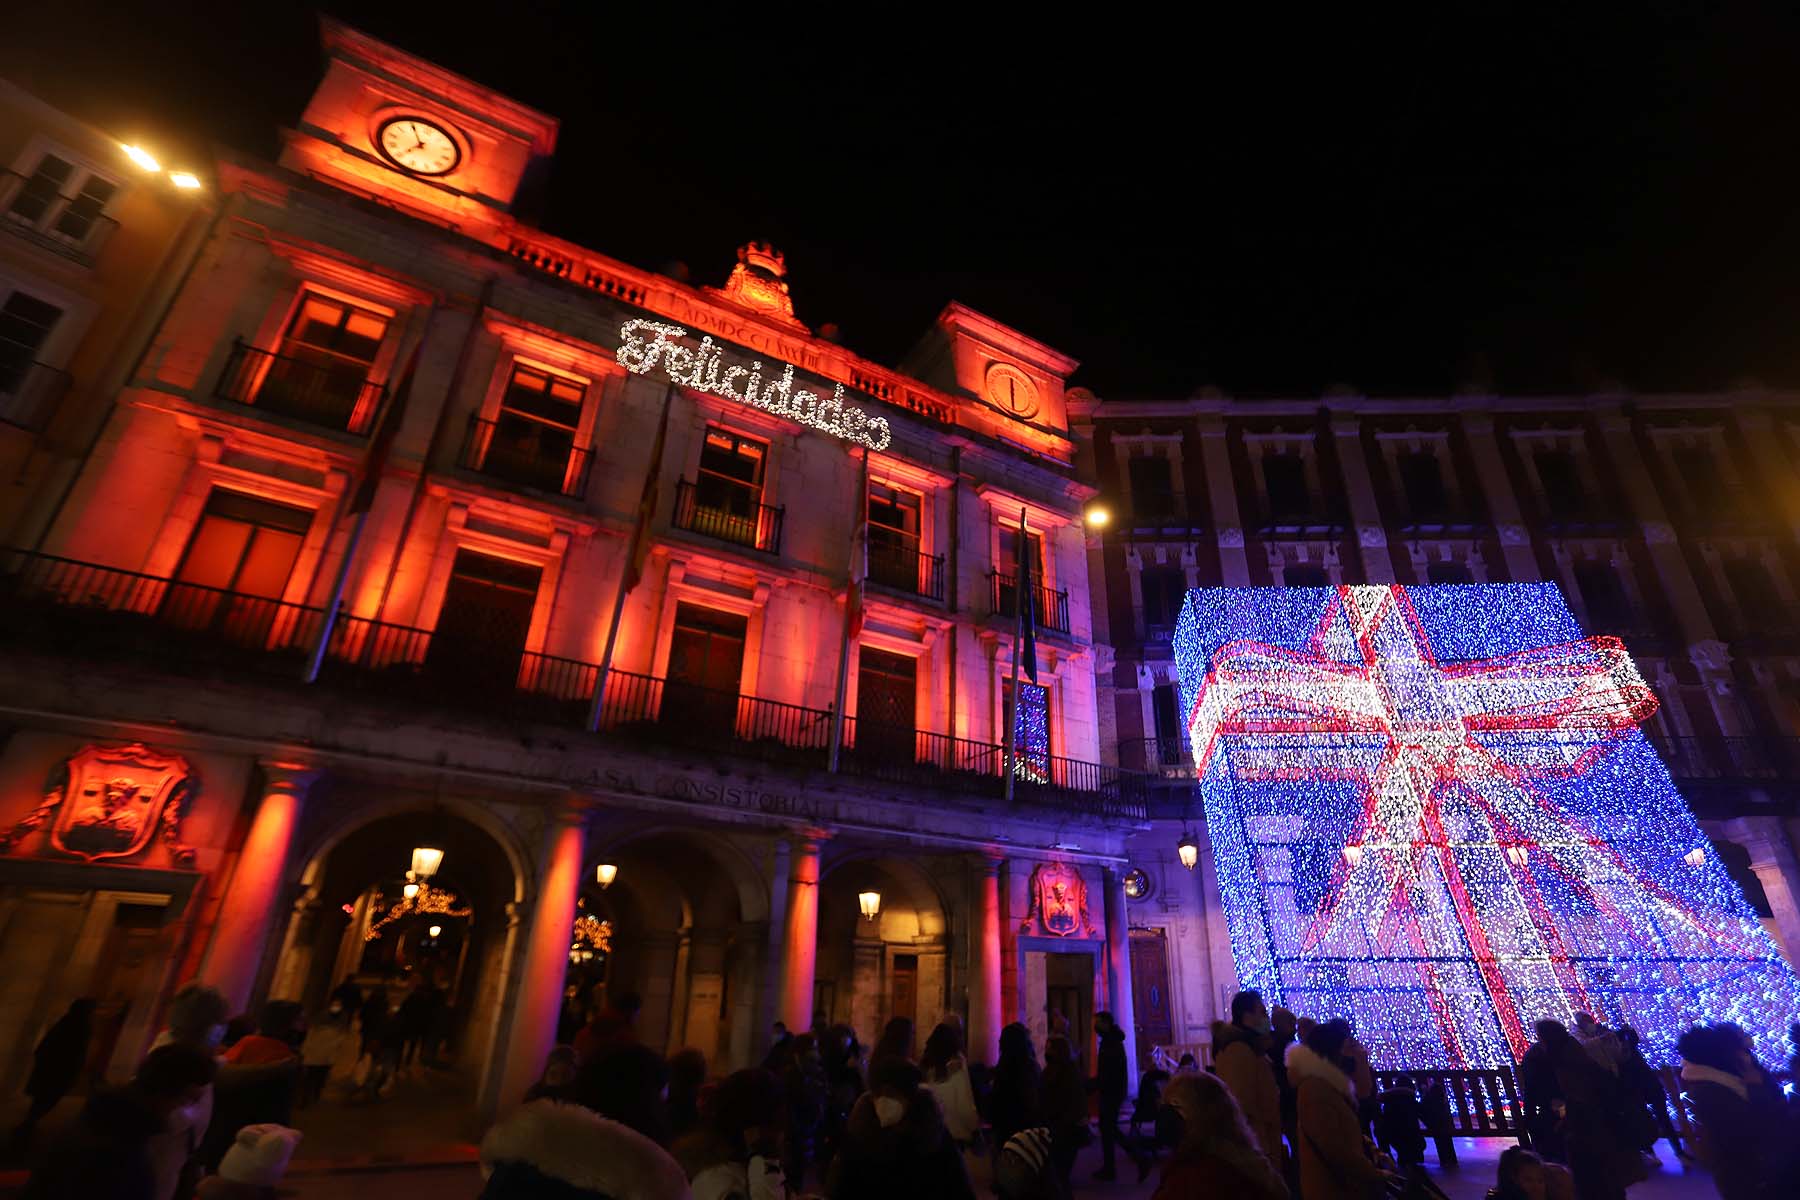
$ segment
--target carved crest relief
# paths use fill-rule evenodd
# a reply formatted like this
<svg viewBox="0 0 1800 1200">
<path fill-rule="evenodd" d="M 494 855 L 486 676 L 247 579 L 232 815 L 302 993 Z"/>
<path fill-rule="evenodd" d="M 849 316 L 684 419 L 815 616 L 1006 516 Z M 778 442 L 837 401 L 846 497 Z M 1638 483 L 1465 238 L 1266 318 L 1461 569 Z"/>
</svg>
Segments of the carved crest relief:
<svg viewBox="0 0 1800 1200">
<path fill-rule="evenodd" d="M 186 759 L 134 743 L 118 747 L 89 745 L 63 762 L 51 775 L 38 808 L 0 835 L 0 851 L 8 852 L 47 821 L 52 821 L 49 842 L 54 851 L 89 862 L 133 857 L 146 850 L 159 831 L 175 866 L 189 866 L 195 857 L 193 849 L 180 842 L 180 827 L 193 787 L 193 775 Z"/>
<path fill-rule="evenodd" d="M 1036 868 L 1032 877 L 1032 902 L 1039 924 L 1045 933 L 1064 937 L 1091 930 L 1085 882 L 1075 868 L 1065 863 L 1043 863 Z"/>
</svg>

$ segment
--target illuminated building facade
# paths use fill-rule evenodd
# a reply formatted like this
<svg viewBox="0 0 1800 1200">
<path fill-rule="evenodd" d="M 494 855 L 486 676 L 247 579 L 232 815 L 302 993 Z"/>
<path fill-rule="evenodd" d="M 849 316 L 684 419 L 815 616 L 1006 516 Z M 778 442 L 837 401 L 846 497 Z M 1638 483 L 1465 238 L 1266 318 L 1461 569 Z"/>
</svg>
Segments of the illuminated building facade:
<svg viewBox="0 0 1800 1200">
<path fill-rule="evenodd" d="M 1321 398 L 1241 399 L 1205 392 L 1184 401 L 1105 402 L 1079 390 L 1070 402 L 1084 468 L 1097 481 L 1114 520 L 1089 542 L 1095 622 L 1117 659 L 1099 687 L 1103 753 L 1123 767 L 1157 772 L 1150 830 L 1130 840 L 1130 941 L 1140 997 L 1166 980 L 1167 1010 L 1138 1011 L 1148 1041 L 1201 1045 L 1239 980 L 1186 737 L 1172 639 L 1189 588 L 1554 582 L 1584 635 L 1618 637 L 1658 702 L 1639 727 L 1711 840 L 1711 856 L 1696 852 L 1690 869 L 1727 871 L 1790 963 L 1800 951 L 1800 868 L 1795 865 L 1795 775 L 1800 766 L 1800 635 L 1792 602 L 1800 582 L 1800 500 L 1789 485 L 1800 450 L 1800 397 L 1758 389 L 1699 395 L 1457 396 L 1393 399 L 1334 393 Z M 1192 877 L 1175 863 L 1184 825 L 1202 844 Z"/>
<path fill-rule="evenodd" d="M 1080 480 L 1064 400 L 1072 359 L 954 303 L 896 371 L 810 332 L 779 250 L 750 242 L 716 288 L 650 274 L 527 226 L 510 211 L 520 187 L 555 151 L 556 120 L 328 20 L 325 77 L 274 162 L 220 161 L 216 216 L 44 538 L 7 554 L 0 882 L 9 901 L 6 1051 L 15 1074 L 44 1023 L 100 979 L 123 1009 L 117 1062 L 141 1050 L 171 989 L 190 977 L 218 983 L 238 1006 L 283 996 L 317 1005 L 337 980 L 437 978 L 452 994 L 455 1051 L 488 1111 L 521 1095 L 553 1042 L 566 973 L 644 998 L 639 1032 L 653 1047 L 699 1047 L 720 1070 L 761 1059 L 771 1022 L 847 1021 L 871 1041 L 889 1016 L 965 1018 L 974 1057 L 991 1059 L 1000 1026 L 1060 1010 L 1083 1036 L 1101 1007 L 1131 1018 L 1121 848 L 1143 817 L 1143 777 L 1102 764 Z M 1027 555 L 1039 670 L 1029 702 L 1048 711 L 1048 740 L 1006 804 L 1002 750 L 1011 690 L 1016 564 Z M 132 946 L 130 979 L 95 974 Z M 837 713 L 844 630 L 854 629 Z"/>
</svg>

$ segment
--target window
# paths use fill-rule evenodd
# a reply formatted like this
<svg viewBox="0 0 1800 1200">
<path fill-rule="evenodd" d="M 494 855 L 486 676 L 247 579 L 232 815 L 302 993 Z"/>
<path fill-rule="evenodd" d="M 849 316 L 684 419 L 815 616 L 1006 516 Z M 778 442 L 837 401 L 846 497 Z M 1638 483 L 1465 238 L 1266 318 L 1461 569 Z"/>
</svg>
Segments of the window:
<svg viewBox="0 0 1800 1200">
<path fill-rule="evenodd" d="M 480 469 L 488 474 L 531 487 L 562 492 L 570 482 L 570 466 L 586 388 L 583 383 L 518 363 L 514 368 L 480 461 Z"/>
<path fill-rule="evenodd" d="M 1596 632 L 1615 632 L 1630 625 L 1630 604 L 1616 569 L 1608 562 L 1588 560 L 1574 564 L 1573 573 L 1591 626 Z"/>
<path fill-rule="evenodd" d="M 358 406 L 388 326 L 387 316 L 311 292 L 304 294 L 277 355 L 270 364 L 254 398 L 257 405 L 287 415 L 338 428 L 346 428 Z"/>
<path fill-rule="evenodd" d="M 748 625 L 746 617 L 683 603 L 677 606 L 661 715 L 663 720 L 706 737 L 725 740 L 734 736 Z"/>
<path fill-rule="evenodd" d="M 31 175 L 20 184 L 7 210 L 10 219 L 74 247 L 86 247 L 104 224 L 111 221 L 104 216 L 105 207 L 117 193 L 117 184 L 54 154 L 45 154 L 38 162 Z"/>
<path fill-rule="evenodd" d="M 1033 616 L 1039 627 L 1069 632 L 1067 594 L 1051 590 L 1045 574 L 1046 565 L 1042 535 L 1034 531 L 1027 535 L 1026 549 L 1031 576 Z M 1015 611 L 1020 531 L 1018 526 L 1003 524 L 998 527 L 998 555 L 992 577 L 994 591 L 992 611 L 997 615 L 1011 616 Z"/>
<path fill-rule="evenodd" d="M 1759 558 L 1733 557 L 1722 561 L 1722 569 L 1740 615 L 1740 632 L 1786 630 L 1792 626 L 1767 566 Z"/>
<path fill-rule="evenodd" d="M 1277 523 L 1300 519 L 1310 514 L 1312 507 L 1306 480 L 1305 463 L 1297 453 L 1265 453 L 1262 462 L 1270 517 Z"/>
<path fill-rule="evenodd" d="M 1294 587 L 1329 587 L 1331 583 L 1328 572 L 1323 566 L 1313 563 L 1295 563 L 1285 565 L 1282 569 L 1282 581 L 1285 586 Z"/>
<path fill-rule="evenodd" d="M 1432 584 L 1470 584 L 1474 582 L 1472 573 L 1466 563 L 1459 561 L 1432 561 L 1427 564 L 1427 583 Z"/>
<path fill-rule="evenodd" d="M 922 497 L 871 479 L 867 496 L 868 576 L 877 583 L 911 592 L 928 593 L 926 573 L 920 558 L 920 538 L 922 523 Z"/>
<path fill-rule="evenodd" d="M 682 480 L 677 494 L 675 526 L 768 553 L 779 553 L 783 510 L 761 503 L 768 447 L 766 443 L 746 438 L 720 427 L 709 426 L 705 433 L 695 483 Z"/>
<path fill-rule="evenodd" d="M 915 710 L 917 691 L 917 664 L 915 659 L 864 646 L 859 652 L 858 690 L 854 744 L 858 752 L 898 760 L 910 761 L 914 755 Z"/>
<path fill-rule="evenodd" d="M 1449 504 L 1440 462 L 1436 454 L 1428 451 L 1416 451 L 1400 454 L 1396 461 L 1409 513 L 1415 518 L 1421 518 L 1442 515 L 1448 510 Z"/>
<path fill-rule="evenodd" d="M 1157 631 L 1166 636 L 1177 622 L 1187 591 L 1186 573 L 1180 567 L 1145 567 L 1140 576 L 1146 632 Z"/>
<path fill-rule="evenodd" d="M 1185 760 L 1178 688 L 1173 683 L 1156 686 L 1152 692 L 1152 711 L 1157 742 L 1157 761 L 1166 765 L 1179 765 Z"/>
<path fill-rule="evenodd" d="M 1532 456 L 1542 490 L 1547 514 L 1553 519 L 1561 516 L 1581 514 L 1587 510 L 1588 499 L 1575 456 L 1567 450 L 1551 449 L 1540 449 Z"/>
<path fill-rule="evenodd" d="M 435 671 L 453 678 L 462 687 L 510 692 L 517 684 L 521 659 L 527 642 L 542 574 L 542 568 L 459 548 L 456 555 L 426 660 Z"/>
<path fill-rule="evenodd" d="M 1167 458 L 1159 456 L 1137 456 L 1127 462 L 1132 513 L 1137 516 L 1154 517 L 1172 515 L 1175 509 L 1175 504 L 1171 462 Z"/>
<path fill-rule="evenodd" d="M 0 394 L 13 394 L 22 387 L 52 330 L 63 314 L 60 308 L 21 291 L 14 291 L 0 308 Z"/>
<path fill-rule="evenodd" d="M 1732 491 L 1722 474 L 1718 458 L 1711 446 L 1705 445 L 1678 446 L 1672 453 L 1671 459 L 1688 497 L 1690 512 L 1695 515 L 1703 513 L 1718 515 L 1730 511 Z"/>
<path fill-rule="evenodd" d="M 1020 678 L 1019 687 L 1024 704 L 1020 725 L 1015 731 L 1015 777 L 1035 782 L 1049 782 L 1053 750 L 1050 731 L 1049 690 Z M 1002 680 L 1001 742 L 1013 720 L 1012 683 L 1010 677 Z"/>
<path fill-rule="evenodd" d="M 248 639 L 272 627 L 304 537 L 313 522 L 314 512 L 229 491 L 216 489 L 209 497 L 162 604 L 162 615 L 173 623 L 190 629 L 215 625 Z"/>
</svg>

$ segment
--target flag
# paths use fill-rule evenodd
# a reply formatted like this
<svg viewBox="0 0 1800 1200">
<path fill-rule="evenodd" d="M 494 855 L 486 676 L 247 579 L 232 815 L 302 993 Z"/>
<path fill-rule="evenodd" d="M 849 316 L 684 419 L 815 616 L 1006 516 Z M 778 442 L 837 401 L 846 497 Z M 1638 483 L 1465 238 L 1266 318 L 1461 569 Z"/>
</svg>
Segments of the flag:
<svg viewBox="0 0 1800 1200">
<path fill-rule="evenodd" d="M 650 529 L 658 503 L 660 474 L 674 384 L 670 384 L 666 390 L 657 434 L 650 453 L 648 470 L 638 508 L 622 584 L 621 597 L 633 590 L 641 579 L 651 545 Z"/>
<path fill-rule="evenodd" d="M 846 647 L 860 635 L 864 621 L 864 586 L 868 571 L 868 454 L 865 448 L 862 465 L 860 495 L 861 517 L 853 529 L 849 572 L 850 578 L 846 601 Z"/>
<path fill-rule="evenodd" d="M 1015 648 L 1022 670 L 1035 686 L 1038 682 L 1038 669 L 1035 636 L 1035 604 L 1026 512 L 1022 507 L 1018 533 L 1015 604 L 1018 610 L 1019 636 Z"/>
<path fill-rule="evenodd" d="M 410 399 L 423 340 L 422 336 L 410 352 L 392 399 L 380 418 L 364 457 L 359 480 L 346 515 L 359 515 L 369 511 Z"/>
</svg>

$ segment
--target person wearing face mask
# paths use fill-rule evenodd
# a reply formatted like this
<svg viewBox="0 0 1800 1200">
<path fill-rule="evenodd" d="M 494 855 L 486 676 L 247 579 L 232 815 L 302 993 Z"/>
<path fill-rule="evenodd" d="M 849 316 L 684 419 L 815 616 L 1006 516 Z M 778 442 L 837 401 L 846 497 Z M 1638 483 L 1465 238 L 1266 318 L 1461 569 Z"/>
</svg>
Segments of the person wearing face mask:
<svg viewBox="0 0 1800 1200">
<path fill-rule="evenodd" d="M 1220 1078 L 1203 1072 L 1174 1078 L 1163 1095 L 1163 1109 L 1167 1115 L 1159 1117 L 1158 1136 L 1174 1147 L 1174 1154 L 1164 1170 L 1153 1200 L 1183 1200 L 1190 1197 L 1231 1197 L 1235 1200 L 1289 1200 L 1289 1187 L 1258 1144 L 1232 1094 Z"/>
<path fill-rule="evenodd" d="M 1272 1019 L 1260 994 L 1253 990 L 1240 991 L 1231 1000 L 1231 1021 L 1213 1023 L 1214 1071 L 1240 1107 L 1259 1148 L 1277 1173 L 1285 1171 L 1285 1157 L 1280 1088 L 1268 1055 Z"/>
<path fill-rule="evenodd" d="M 1355 1064 L 1344 1051 L 1351 1034 L 1347 1023 L 1339 1018 L 1311 1028 L 1302 1042 L 1289 1048 L 1286 1064 L 1297 1094 L 1297 1124 L 1301 1193 L 1307 1200 L 1368 1200 L 1382 1195 L 1390 1177 L 1376 1164 L 1363 1134 L 1350 1072 Z"/>
<path fill-rule="evenodd" d="M 859 1099 L 849 1118 L 846 1139 L 832 1163 L 829 1193 L 833 1200 L 914 1200 L 920 1196 L 937 1200 L 975 1200 L 975 1194 L 960 1151 L 947 1132 L 935 1098 L 924 1086 L 921 1070 L 907 1059 L 892 1054 L 870 1063 L 869 1092 Z"/>
</svg>

